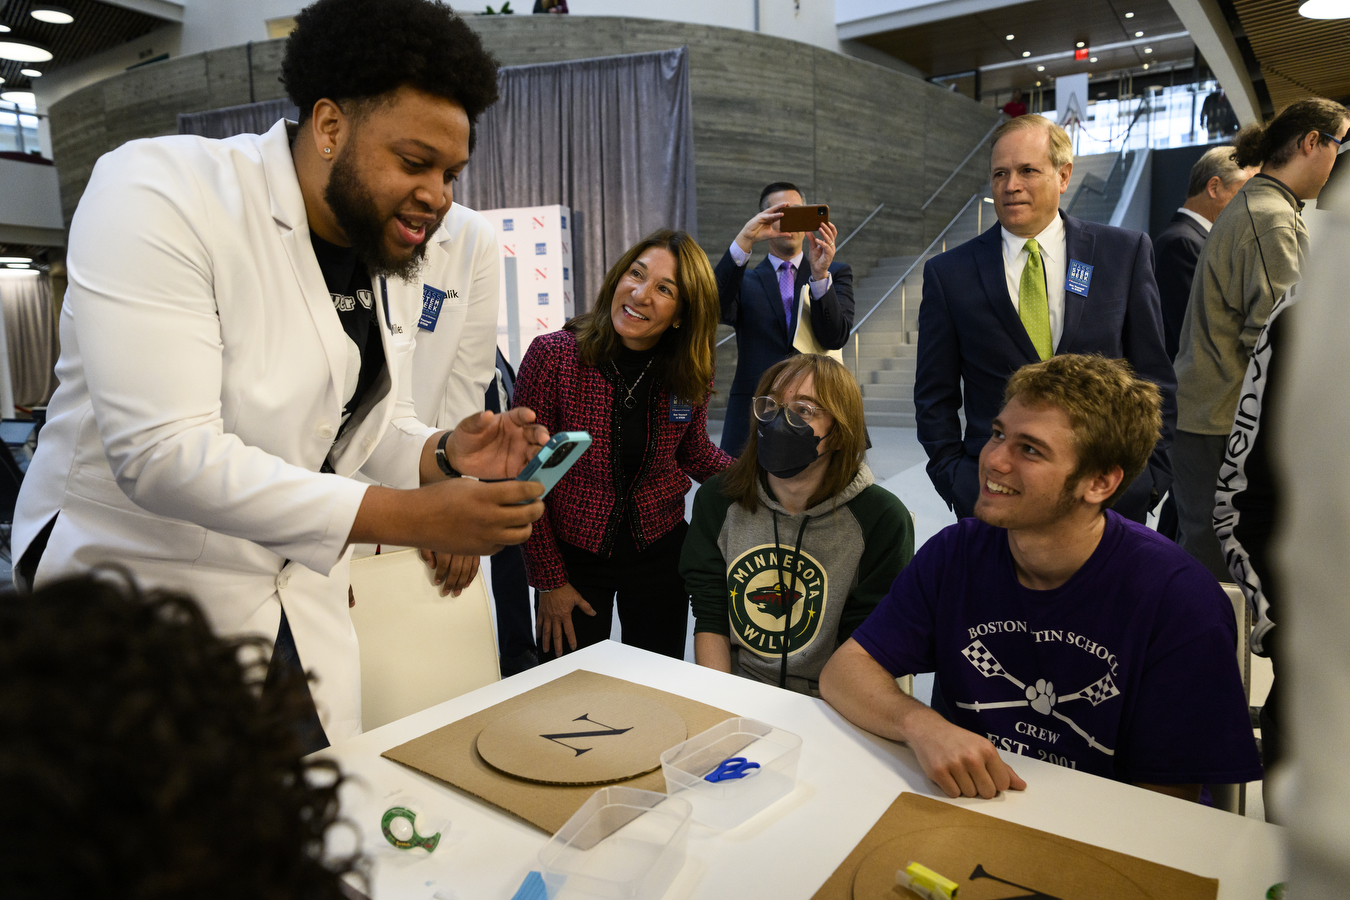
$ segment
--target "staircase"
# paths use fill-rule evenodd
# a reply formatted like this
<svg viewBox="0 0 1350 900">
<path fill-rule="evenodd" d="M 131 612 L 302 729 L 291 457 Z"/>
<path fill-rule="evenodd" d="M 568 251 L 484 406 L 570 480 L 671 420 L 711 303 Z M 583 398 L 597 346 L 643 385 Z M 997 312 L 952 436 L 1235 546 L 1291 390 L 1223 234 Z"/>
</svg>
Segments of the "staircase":
<svg viewBox="0 0 1350 900">
<path fill-rule="evenodd" d="M 917 357 L 918 313 L 922 292 L 922 265 L 934 256 L 973 238 L 995 221 L 992 204 L 983 202 L 982 197 L 967 205 L 923 255 L 880 259 L 867 276 L 855 284 L 856 320 L 863 320 L 844 350 L 845 363 L 855 370 L 862 388 L 866 420 L 870 426 L 915 428 L 915 412 L 913 395 Z M 874 313 L 868 314 L 889 291 L 889 296 Z M 894 286 L 904 276 L 900 286 Z"/>
</svg>

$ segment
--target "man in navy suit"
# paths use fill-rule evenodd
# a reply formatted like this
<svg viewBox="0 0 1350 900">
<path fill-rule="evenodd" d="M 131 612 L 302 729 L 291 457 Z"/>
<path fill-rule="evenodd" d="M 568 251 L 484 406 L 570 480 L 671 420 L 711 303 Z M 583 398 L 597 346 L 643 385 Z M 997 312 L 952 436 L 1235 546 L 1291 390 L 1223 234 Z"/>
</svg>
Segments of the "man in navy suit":
<svg viewBox="0 0 1350 900">
<path fill-rule="evenodd" d="M 1138 374 L 1156 383 L 1163 393 L 1163 429 L 1148 466 L 1113 506 L 1122 515 L 1141 522 L 1172 481 L 1167 454 L 1176 425 L 1175 377 L 1166 352 L 1150 241 L 1140 233 L 1082 221 L 1059 213 L 1058 203 L 1068 184 L 1072 167 L 1071 145 L 1064 131 L 1041 116 L 1027 115 L 1005 122 L 994 134 L 991 155 L 991 183 L 998 224 L 976 238 L 927 262 L 924 272 L 915 392 L 918 435 L 929 457 L 928 472 L 940 495 L 963 517 L 971 517 L 978 496 L 991 488 L 978 482 L 978 456 L 991 434 L 991 421 L 1001 408 L 1006 381 L 1017 368 L 1056 353 L 1100 354 L 1129 361 Z M 1030 458 L 1046 450 L 1028 445 L 1023 450 Z M 964 405 L 966 422 L 963 440 L 959 412 Z"/>
<path fill-rule="evenodd" d="M 1159 292 L 1167 353 L 1174 360 L 1178 351 L 1179 335 L 1185 316 L 1199 254 L 1215 219 L 1251 176 L 1257 171 L 1255 167 L 1239 168 L 1233 158 L 1234 150 L 1231 145 L 1223 145 L 1207 150 L 1194 165 L 1190 173 L 1187 198 L 1154 242 L 1156 261 L 1155 273 Z"/>
<path fill-rule="evenodd" d="M 776 182 L 765 187 L 760 196 L 760 212 L 745 224 L 715 268 L 721 308 L 721 322 L 736 328 L 738 362 L 729 397 L 721 443 L 723 451 L 738 457 L 749 435 L 752 395 L 765 369 L 798 352 L 792 347 L 799 321 L 801 287 L 810 284 L 810 324 L 818 343 L 829 350 L 842 348 L 852 328 L 854 316 L 853 278 L 850 266 L 833 262 L 837 229 L 828 222 L 813 234 L 780 232 L 778 222 L 786 206 L 804 204 L 797 186 L 787 182 Z M 767 240 L 769 255 L 752 272 L 745 269 L 754 244 Z M 804 240 L 810 253 L 802 251 Z"/>
</svg>

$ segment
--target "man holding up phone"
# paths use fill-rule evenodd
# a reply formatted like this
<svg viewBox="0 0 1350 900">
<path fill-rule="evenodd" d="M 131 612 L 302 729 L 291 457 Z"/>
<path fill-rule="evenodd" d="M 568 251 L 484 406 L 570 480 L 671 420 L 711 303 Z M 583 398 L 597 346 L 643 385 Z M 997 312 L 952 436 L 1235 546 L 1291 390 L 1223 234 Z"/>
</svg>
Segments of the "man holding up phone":
<svg viewBox="0 0 1350 900">
<path fill-rule="evenodd" d="M 800 189 L 788 182 L 773 182 L 762 190 L 759 202 L 760 212 L 747 221 L 715 268 L 722 322 L 736 329 L 738 361 L 725 418 L 721 448 L 732 456 L 740 453 L 748 437 L 751 400 L 759 378 L 768 367 L 796 353 L 793 345 L 801 312 L 799 300 L 803 287 L 810 284 L 810 326 L 819 344 L 828 349 L 842 348 L 852 328 L 854 316 L 853 277 L 850 266 L 834 262 L 836 227 L 825 220 L 815 232 L 784 232 L 778 224 L 786 207 L 804 205 Z M 769 254 L 752 272 L 746 269 L 754 244 L 767 240 Z"/>
</svg>

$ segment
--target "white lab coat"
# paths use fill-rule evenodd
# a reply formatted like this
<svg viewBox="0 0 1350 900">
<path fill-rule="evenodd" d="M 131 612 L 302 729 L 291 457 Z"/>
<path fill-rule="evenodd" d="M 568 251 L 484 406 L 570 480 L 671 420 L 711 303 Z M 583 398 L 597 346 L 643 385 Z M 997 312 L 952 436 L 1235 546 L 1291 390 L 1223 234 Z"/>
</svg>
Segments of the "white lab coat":
<svg viewBox="0 0 1350 900">
<path fill-rule="evenodd" d="M 359 650 L 348 611 L 348 535 L 367 485 L 350 477 L 358 471 L 390 487 L 416 487 L 420 452 L 432 430 L 414 418 L 409 375 L 424 283 L 443 290 L 446 232 L 434 233 L 421 276 L 409 285 L 394 279 L 375 291 L 387 366 L 336 447 L 349 345 L 315 257 L 284 121 L 264 135 L 240 135 L 221 142 L 186 136 L 133 141 L 99 159 L 72 223 L 67 263 L 69 288 L 60 320 L 59 384 L 16 508 L 12 547 L 16 561 L 52 515 L 60 513 L 35 577 L 38 585 L 107 561 L 127 566 L 143 585 L 180 589 L 195 595 L 218 634 L 275 637 L 284 606 L 303 666 L 318 677 L 312 689 L 325 733 L 333 743 L 360 732 Z M 483 384 L 490 377 L 495 327 L 463 341 L 482 357 Z M 445 304 L 437 329 L 464 329 L 468 304 Z M 331 448 L 335 475 L 317 472 Z"/>
<path fill-rule="evenodd" d="M 499 245 L 492 224 L 478 212 L 454 204 L 441 225 L 447 237 L 443 284 L 449 295 L 445 302 L 466 305 L 467 327 L 444 327 L 445 308 L 433 328 L 417 328 L 413 371 L 413 398 L 416 418 L 439 429 L 454 428 L 463 418 L 483 410 L 485 391 L 494 378 L 496 334 L 501 298 L 501 265 Z"/>
</svg>

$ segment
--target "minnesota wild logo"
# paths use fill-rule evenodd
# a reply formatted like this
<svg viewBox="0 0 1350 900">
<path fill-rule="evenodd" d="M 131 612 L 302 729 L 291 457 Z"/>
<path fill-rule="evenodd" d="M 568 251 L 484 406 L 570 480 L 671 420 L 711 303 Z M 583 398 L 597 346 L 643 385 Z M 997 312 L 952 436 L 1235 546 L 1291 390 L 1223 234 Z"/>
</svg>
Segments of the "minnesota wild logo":
<svg viewBox="0 0 1350 900">
<path fill-rule="evenodd" d="M 785 615 L 790 615 L 788 634 L 788 653 L 793 655 L 810 646 L 818 635 L 827 586 L 827 575 L 816 559 L 804 551 L 796 557 L 791 550 L 767 544 L 750 549 L 734 560 L 728 571 L 731 625 L 742 645 L 757 655 L 768 658 L 781 656 Z"/>
</svg>

